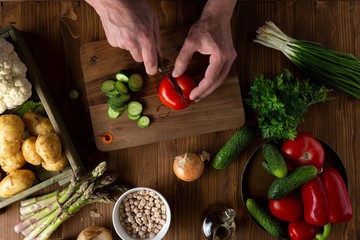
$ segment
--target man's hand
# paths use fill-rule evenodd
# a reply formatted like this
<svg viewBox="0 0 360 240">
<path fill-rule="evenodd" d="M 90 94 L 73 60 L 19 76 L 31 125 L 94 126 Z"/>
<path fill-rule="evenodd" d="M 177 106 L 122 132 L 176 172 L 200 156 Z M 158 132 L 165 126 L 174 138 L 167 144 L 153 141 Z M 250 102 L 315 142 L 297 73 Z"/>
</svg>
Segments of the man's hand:
<svg viewBox="0 0 360 240">
<path fill-rule="evenodd" d="M 210 55 L 210 61 L 206 71 L 204 79 L 200 82 L 199 86 L 192 90 L 190 97 L 191 100 L 199 101 L 207 96 L 215 90 L 225 79 L 236 57 L 236 52 L 233 45 L 231 33 L 230 20 L 236 1 L 232 0 L 221 1 L 213 0 L 209 0 L 203 11 L 201 18 L 192 26 L 181 50 L 176 60 L 174 69 L 172 73 L 173 77 L 178 77 L 184 73 L 194 53 L 198 52 L 205 55 Z"/>
<path fill-rule="evenodd" d="M 157 61 L 158 56 L 162 57 L 161 50 L 161 38 L 160 33 L 159 20 L 145 0 L 87 0 L 88 3 L 94 7 L 101 19 L 109 44 L 115 47 L 119 47 L 130 51 L 133 58 L 136 62 L 144 62 L 147 73 L 152 75 L 156 74 L 158 70 Z"/>
</svg>

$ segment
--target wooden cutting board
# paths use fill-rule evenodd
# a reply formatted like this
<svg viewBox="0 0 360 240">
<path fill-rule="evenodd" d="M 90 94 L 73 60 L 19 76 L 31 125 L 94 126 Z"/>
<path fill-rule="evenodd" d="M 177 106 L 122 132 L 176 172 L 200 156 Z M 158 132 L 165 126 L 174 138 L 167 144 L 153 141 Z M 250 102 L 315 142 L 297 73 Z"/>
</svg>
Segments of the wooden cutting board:
<svg viewBox="0 0 360 240">
<path fill-rule="evenodd" d="M 156 142 L 213 132 L 237 128 L 243 125 L 245 121 L 244 111 L 238 78 L 234 66 L 223 84 L 208 97 L 197 103 L 193 103 L 185 110 L 172 110 L 163 105 L 158 97 L 158 87 L 164 76 L 163 72 L 153 76 L 147 76 L 143 65 L 134 61 L 128 51 L 111 47 L 107 41 L 98 41 L 85 44 L 81 47 L 81 61 L 93 129 L 95 137 L 110 132 L 115 140 L 110 144 L 104 144 L 100 138 L 96 139 L 97 148 L 101 151 L 109 151 L 143 145 Z M 111 119 L 107 116 L 108 98 L 100 89 L 101 81 L 108 79 L 114 79 L 116 73 L 122 69 L 127 69 L 130 73 L 135 72 L 142 74 L 145 80 L 144 87 L 139 93 L 131 95 L 133 100 L 137 100 L 143 104 L 144 108 L 143 115 L 149 116 L 152 124 L 147 128 L 143 129 L 137 126 L 137 121 L 130 120 L 125 112 L 116 119 Z M 188 33 L 187 29 L 177 29 L 162 30 L 162 51 L 164 57 L 163 66 L 166 72 L 171 73 L 177 55 Z M 186 72 L 197 81 L 201 80 L 207 66 L 209 58 L 199 54 L 195 54 Z"/>
</svg>

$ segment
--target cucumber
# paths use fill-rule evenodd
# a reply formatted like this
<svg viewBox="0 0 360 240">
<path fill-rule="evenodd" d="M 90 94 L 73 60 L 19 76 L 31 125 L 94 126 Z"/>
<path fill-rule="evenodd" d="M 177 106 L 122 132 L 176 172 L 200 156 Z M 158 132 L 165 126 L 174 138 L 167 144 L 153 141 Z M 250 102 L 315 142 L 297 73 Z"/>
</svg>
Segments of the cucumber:
<svg viewBox="0 0 360 240">
<path fill-rule="evenodd" d="M 116 98 L 109 98 L 108 100 L 108 104 L 114 108 L 118 108 L 124 106 L 125 104 L 125 102 L 123 101 L 121 101 Z"/>
<path fill-rule="evenodd" d="M 262 152 L 266 162 L 270 169 L 273 174 L 274 175 L 279 178 L 284 178 L 288 174 L 288 170 L 284 159 L 277 147 L 274 144 L 270 143 L 264 143 L 262 147 Z"/>
<path fill-rule="evenodd" d="M 249 198 L 246 202 L 246 206 L 249 212 L 254 219 L 269 233 L 274 236 L 279 238 L 284 237 L 284 234 L 283 227 L 277 219 L 265 211 L 256 200 Z"/>
<path fill-rule="evenodd" d="M 272 172 L 270 168 L 269 167 L 269 166 L 266 161 L 263 161 L 262 164 L 263 168 L 270 174 L 274 176 L 275 176 Z"/>
<path fill-rule="evenodd" d="M 138 120 L 139 119 L 141 115 L 133 116 L 129 114 L 128 113 L 128 118 L 132 120 Z"/>
<path fill-rule="evenodd" d="M 101 90 L 107 93 L 107 92 L 111 92 L 111 91 L 115 90 L 115 85 L 114 87 L 115 81 L 113 80 L 106 80 L 102 82 L 101 85 Z"/>
<path fill-rule="evenodd" d="M 150 121 L 149 117 L 145 116 L 141 116 L 138 121 L 137 123 L 140 128 L 145 128 L 149 126 L 150 125 Z"/>
<path fill-rule="evenodd" d="M 131 94 L 122 94 L 124 95 L 119 95 L 121 96 L 117 97 L 118 100 L 123 101 L 125 102 L 129 100 L 131 96 L 129 95 Z"/>
<path fill-rule="evenodd" d="M 128 83 L 128 85 L 131 91 L 136 92 L 140 91 L 143 85 L 143 79 L 141 75 L 137 73 L 130 75 Z"/>
<path fill-rule="evenodd" d="M 141 114 L 141 113 L 143 109 L 142 104 L 136 101 L 131 101 L 127 106 L 127 110 L 128 114 L 134 117 Z"/>
<path fill-rule="evenodd" d="M 120 81 L 116 81 L 115 84 L 115 88 L 119 93 L 123 95 L 128 94 L 128 89 L 126 85 L 122 82 Z"/>
<path fill-rule="evenodd" d="M 112 109 L 114 112 L 121 113 L 125 111 L 125 106 L 120 107 L 116 107 L 112 105 L 109 105 Z"/>
<path fill-rule="evenodd" d="M 120 72 L 115 75 L 116 79 L 119 81 L 127 83 L 129 79 L 128 75 L 126 71 L 127 70 L 121 70 Z"/>
<path fill-rule="evenodd" d="M 269 188 L 268 193 L 268 195 L 269 199 L 274 200 L 280 199 L 286 196 L 294 190 L 303 184 L 309 181 L 317 176 L 318 172 L 317 168 L 313 166 L 309 165 L 304 165 L 306 166 L 301 166 L 291 171 L 290 172 L 285 178 L 279 178 L 274 181 Z"/>
<path fill-rule="evenodd" d="M 119 112 L 115 112 L 109 105 L 107 112 L 108 116 L 112 119 L 114 119 L 120 116 L 121 113 Z"/>
<path fill-rule="evenodd" d="M 115 90 L 113 90 L 109 92 L 104 93 L 109 97 L 111 98 L 118 97 L 120 96 L 119 92 L 114 89 Z"/>
<path fill-rule="evenodd" d="M 232 137 L 220 150 L 216 155 L 213 160 L 212 165 L 215 169 L 222 169 L 229 165 L 252 140 L 255 133 L 255 129 L 250 126 L 245 126 L 241 128 L 232 136 Z"/>
</svg>

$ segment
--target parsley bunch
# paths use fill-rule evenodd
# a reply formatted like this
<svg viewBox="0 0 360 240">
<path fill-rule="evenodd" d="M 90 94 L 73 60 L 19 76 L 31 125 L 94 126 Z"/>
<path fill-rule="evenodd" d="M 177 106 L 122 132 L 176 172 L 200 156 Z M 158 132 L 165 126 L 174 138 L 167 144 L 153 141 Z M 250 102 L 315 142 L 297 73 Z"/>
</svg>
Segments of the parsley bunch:
<svg viewBox="0 0 360 240">
<path fill-rule="evenodd" d="M 284 72 L 273 79 L 264 79 L 264 76 L 256 77 L 251 86 L 249 94 L 251 98 L 244 100 L 254 109 L 258 109 L 259 113 L 258 124 L 264 138 L 271 138 L 277 141 L 282 140 L 294 139 L 297 133 L 296 129 L 299 123 L 303 120 L 303 116 L 309 107 L 313 104 L 319 102 L 324 102 L 331 99 L 327 97 L 329 90 L 323 86 L 311 85 L 308 80 L 302 81 L 295 79 L 289 71 L 285 69 Z"/>
</svg>

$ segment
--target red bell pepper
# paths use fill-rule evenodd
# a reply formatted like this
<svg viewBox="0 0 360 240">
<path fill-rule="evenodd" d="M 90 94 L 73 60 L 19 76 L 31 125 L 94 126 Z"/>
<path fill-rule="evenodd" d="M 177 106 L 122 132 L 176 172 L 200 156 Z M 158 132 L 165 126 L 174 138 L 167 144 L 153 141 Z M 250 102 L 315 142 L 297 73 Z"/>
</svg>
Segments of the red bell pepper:
<svg viewBox="0 0 360 240">
<path fill-rule="evenodd" d="M 319 227 L 309 224 L 302 219 L 301 219 L 294 222 L 291 222 L 288 227 L 289 233 L 290 238 L 293 240 L 313 240 L 316 236 L 316 235 L 319 231 Z"/>
<path fill-rule="evenodd" d="M 327 194 L 329 206 L 329 218 L 331 223 L 347 222 L 351 220 L 353 216 L 353 211 L 352 207 L 347 191 L 345 184 L 341 176 L 335 169 L 331 168 L 325 168 L 321 175 Z"/>
<path fill-rule="evenodd" d="M 303 185 L 301 190 L 301 194 L 303 205 L 304 213 L 304 218 L 306 222 L 313 225 L 320 226 L 326 225 L 329 221 L 329 207 L 327 195 L 323 182 L 320 176 L 318 176 Z"/>
<path fill-rule="evenodd" d="M 315 139 L 314 137 L 309 134 L 303 133 L 299 133 L 294 140 L 288 140 L 282 145 L 281 150 L 287 161 L 289 161 L 292 167 L 297 167 L 305 165 L 312 165 L 318 168 L 322 167 L 324 163 L 324 157 L 325 155 L 324 150 L 320 142 Z"/>
</svg>

